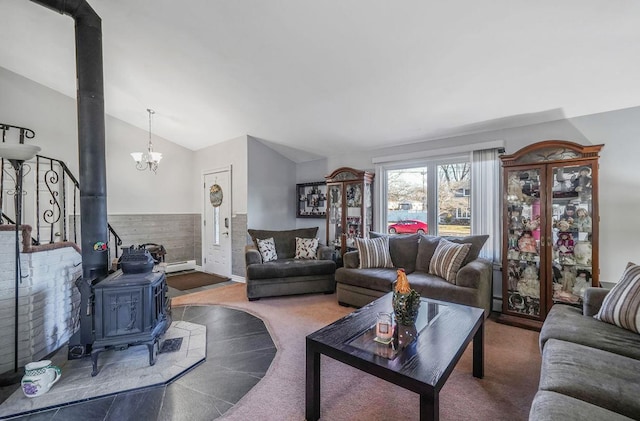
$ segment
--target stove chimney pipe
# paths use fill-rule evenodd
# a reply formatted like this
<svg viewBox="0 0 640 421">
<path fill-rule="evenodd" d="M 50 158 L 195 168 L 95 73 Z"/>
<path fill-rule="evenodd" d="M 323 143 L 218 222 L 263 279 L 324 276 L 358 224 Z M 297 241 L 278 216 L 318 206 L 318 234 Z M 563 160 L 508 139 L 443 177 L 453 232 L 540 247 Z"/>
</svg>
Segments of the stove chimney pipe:
<svg viewBox="0 0 640 421">
<path fill-rule="evenodd" d="M 108 241 L 106 194 L 105 129 L 103 74 L 101 19 L 85 0 L 30 0 L 36 3 L 73 18 L 75 23 L 78 128 L 79 172 L 80 194 L 81 240 L 83 281 L 91 283 L 106 276 L 109 268 L 107 247 Z"/>
</svg>

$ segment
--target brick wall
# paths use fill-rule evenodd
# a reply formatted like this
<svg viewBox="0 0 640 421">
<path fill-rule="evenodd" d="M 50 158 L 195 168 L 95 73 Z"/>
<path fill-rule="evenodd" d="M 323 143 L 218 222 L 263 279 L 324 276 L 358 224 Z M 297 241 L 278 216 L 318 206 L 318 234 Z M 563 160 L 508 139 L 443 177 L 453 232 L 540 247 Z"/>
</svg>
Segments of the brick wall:
<svg viewBox="0 0 640 421">
<path fill-rule="evenodd" d="M 22 282 L 19 287 L 19 339 L 18 352 L 20 366 L 32 361 L 37 361 L 64 345 L 69 339 L 73 331 L 74 320 L 80 301 L 79 293 L 75 287 L 74 282 L 82 273 L 80 253 L 73 247 L 64 247 L 50 250 L 21 253 Z M 0 231 L 0 373 L 13 369 L 14 355 L 14 311 L 15 289 L 15 234 L 11 231 Z"/>
</svg>

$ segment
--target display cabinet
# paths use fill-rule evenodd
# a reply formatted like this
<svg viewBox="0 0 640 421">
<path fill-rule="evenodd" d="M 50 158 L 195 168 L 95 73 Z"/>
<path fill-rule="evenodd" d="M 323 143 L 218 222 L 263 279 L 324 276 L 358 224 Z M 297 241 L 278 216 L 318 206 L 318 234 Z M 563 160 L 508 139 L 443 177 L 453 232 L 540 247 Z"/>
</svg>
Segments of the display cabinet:
<svg viewBox="0 0 640 421">
<path fill-rule="evenodd" d="M 344 167 L 338 169 L 326 176 L 327 192 L 327 245 L 334 245 L 340 252 L 342 256 L 346 251 L 355 247 L 355 237 L 366 238 L 372 229 L 373 207 L 372 186 L 374 174 L 369 172 Z"/>
<path fill-rule="evenodd" d="M 573 142 L 550 140 L 530 145 L 511 155 L 502 155 L 502 161 L 504 174 L 502 271 L 503 275 L 503 309 L 499 321 L 524 327 L 539 329 L 553 304 L 559 302 L 580 306 L 587 286 L 598 286 L 599 267 L 598 262 L 598 166 L 599 152 L 604 145 L 582 146 Z"/>
<path fill-rule="evenodd" d="M 326 218 L 326 184 L 323 180 L 322 182 L 305 183 L 296 185 L 296 195 L 297 199 L 296 216 L 298 218 Z"/>
</svg>

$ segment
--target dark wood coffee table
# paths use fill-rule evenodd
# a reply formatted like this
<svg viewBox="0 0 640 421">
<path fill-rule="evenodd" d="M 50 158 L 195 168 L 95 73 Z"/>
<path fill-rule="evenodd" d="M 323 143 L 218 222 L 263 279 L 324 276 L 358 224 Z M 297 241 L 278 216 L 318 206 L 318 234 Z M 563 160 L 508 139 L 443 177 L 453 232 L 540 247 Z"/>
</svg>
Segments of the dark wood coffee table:
<svg viewBox="0 0 640 421">
<path fill-rule="evenodd" d="M 419 394 L 420 398 L 420 420 L 439 420 L 439 393 L 469 343 L 473 340 L 473 377 L 482 378 L 484 373 L 484 309 L 422 298 L 415 329 L 407 331 L 400 329 L 400 334 L 393 344 L 385 345 L 374 341 L 377 312 L 392 312 L 391 297 L 389 293 L 366 306 L 311 334 L 306 337 L 306 419 L 310 421 L 318 420 L 320 416 L 320 355 L 322 354 Z M 429 358 L 430 353 L 438 358 Z"/>
</svg>

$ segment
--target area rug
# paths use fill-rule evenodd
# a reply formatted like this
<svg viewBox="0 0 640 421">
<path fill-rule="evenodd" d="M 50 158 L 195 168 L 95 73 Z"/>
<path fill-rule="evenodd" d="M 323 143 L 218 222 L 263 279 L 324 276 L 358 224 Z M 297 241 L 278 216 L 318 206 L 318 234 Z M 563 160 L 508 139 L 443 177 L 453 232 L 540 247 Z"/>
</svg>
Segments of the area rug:
<svg viewBox="0 0 640 421">
<path fill-rule="evenodd" d="M 305 336 L 349 313 L 354 309 L 339 306 L 335 295 L 318 294 L 264 299 L 248 302 L 244 284 L 236 284 L 173 298 L 172 305 L 218 304 L 247 311 L 263 319 L 273 338 L 278 351 L 265 377 L 242 399 L 220 419 L 227 421 L 254 419 L 269 420 L 303 420 L 305 405 Z M 479 379 L 472 377 L 472 347 L 467 349 L 440 393 L 440 420 L 527 420 L 530 406 L 538 386 L 541 360 L 538 348 L 538 333 L 497 323 L 488 319 L 485 329 L 485 378 Z M 326 357 L 321 358 L 321 420 L 387 420 L 392 419 L 419 420 L 419 395 Z"/>
<path fill-rule="evenodd" d="M 224 282 L 228 281 L 230 278 L 217 275 L 196 271 L 185 273 L 186 274 L 167 275 L 167 282 L 170 287 L 183 291 Z"/>
</svg>

